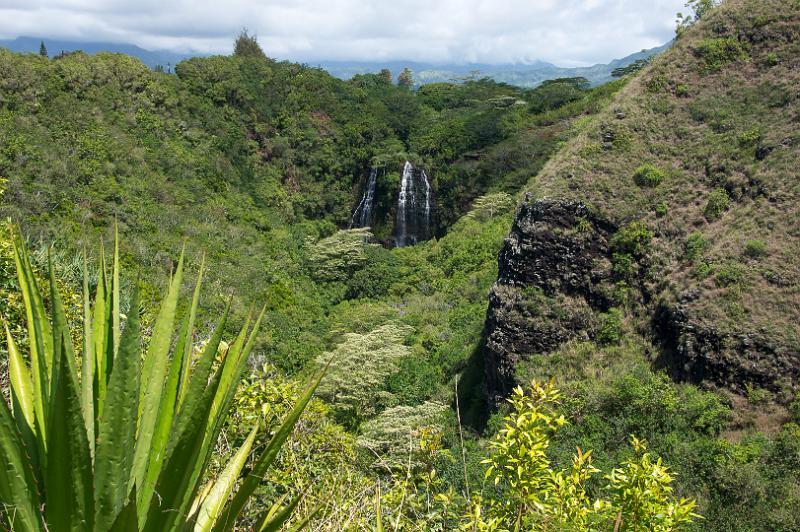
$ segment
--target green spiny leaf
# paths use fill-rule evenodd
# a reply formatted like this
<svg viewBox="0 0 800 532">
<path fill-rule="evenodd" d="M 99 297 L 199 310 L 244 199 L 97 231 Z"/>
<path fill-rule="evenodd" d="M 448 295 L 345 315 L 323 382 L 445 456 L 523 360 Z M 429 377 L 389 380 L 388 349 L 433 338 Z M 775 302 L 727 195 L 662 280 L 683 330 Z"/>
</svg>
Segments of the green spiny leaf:
<svg viewBox="0 0 800 532">
<path fill-rule="evenodd" d="M 183 271 L 183 253 L 182 251 L 175 274 L 166 297 L 162 303 L 142 369 L 142 384 L 139 405 L 139 426 L 137 436 L 137 442 L 131 480 L 140 489 L 145 477 L 152 447 L 152 441 L 156 426 L 169 362 L 169 349 L 172 336 Z"/>
<path fill-rule="evenodd" d="M 119 513 L 123 511 L 129 491 L 128 486 L 135 447 L 138 405 L 131 398 L 138 397 L 139 389 L 140 344 L 139 305 L 138 290 L 134 290 L 129 315 L 120 339 L 119 350 L 109 379 L 104 410 L 99 422 L 95 466 L 95 477 L 94 490 L 96 505 L 95 531 L 109 530 L 115 522 Z"/>
<path fill-rule="evenodd" d="M 83 415 L 81 409 L 76 376 L 67 360 L 67 339 L 63 333 L 60 340 L 61 347 L 58 351 L 60 355 L 58 367 L 54 374 L 56 378 L 52 390 L 50 413 L 48 425 L 51 429 L 48 433 L 48 459 L 45 477 L 45 516 L 50 530 L 80 531 L 93 529 L 93 486 L 91 460 Z"/>
<path fill-rule="evenodd" d="M 4 504 L 0 509 L 0 523 L 6 528 L 11 530 L 34 531 L 43 530 L 39 511 L 40 501 L 31 461 L 6 403 L 0 398 L 0 500 Z"/>
</svg>

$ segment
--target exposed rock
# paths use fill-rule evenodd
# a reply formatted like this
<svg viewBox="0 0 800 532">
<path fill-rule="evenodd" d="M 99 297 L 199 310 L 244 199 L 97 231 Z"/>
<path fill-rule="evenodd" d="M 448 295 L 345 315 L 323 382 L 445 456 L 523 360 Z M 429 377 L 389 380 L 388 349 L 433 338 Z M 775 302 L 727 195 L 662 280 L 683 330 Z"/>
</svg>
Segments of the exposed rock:
<svg viewBox="0 0 800 532">
<path fill-rule="evenodd" d="M 712 325 L 705 324 L 693 318 L 690 302 L 683 299 L 670 308 L 664 309 L 658 319 L 662 336 L 674 359 L 670 362 L 677 378 L 694 382 L 710 381 L 740 393 L 745 393 L 748 385 L 779 391 L 793 389 L 793 383 L 800 381 L 800 352 L 797 348 L 788 349 L 771 340 L 767 331 L 747 331 L 725 332 Z"/>
<path fill-rule="evenodd" d="M 536 201 L 525 198 L 499 257 L 499 278 L 491 292 L 487 320 L 485 352 L 485 385 L 489 404 L 494 408 L 515 387 L 514 370 L 519 361 L 533 354 L 553 351 L 566 341 L 576 338 L 589 338 L 594 328 L 594 309 L 606 310 L 610 305 L 605 284 L 611 279 L 610 248 L 609 242 L 615 227 L 596 215 L 582 202 L 568 199 L 543 199 Z"/>
</svg>

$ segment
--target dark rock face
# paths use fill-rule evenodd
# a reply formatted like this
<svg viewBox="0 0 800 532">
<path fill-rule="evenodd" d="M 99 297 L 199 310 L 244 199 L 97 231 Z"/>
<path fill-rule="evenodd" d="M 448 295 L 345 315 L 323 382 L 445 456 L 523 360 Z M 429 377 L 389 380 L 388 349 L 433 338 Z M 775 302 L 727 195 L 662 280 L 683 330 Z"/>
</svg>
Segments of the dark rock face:
<svg viewBox="0 0 800 532">
<path fill-rule="evenodd" d="M 657 319 L 662 338 L 672 357 L 671 365 L 677 378 L 694 382 L 711 381 L 740 393 L 746 393 L 746 386 L 750 385 L 778 391 L 794 389 L 794 383 L 800 381 L 800 352 L 797 347 L 791 348 L 779 345 L 764 331 L 746 331 L 724 332 L 712 326 L 701 323 L 693 318 L 690 302 L 683 301 L 663 310 Z"/>
<path fill-rule="evenodd" d="M 591 340 L 598 329 L 599 313 L 611 308 L 614 280 L 611 243 L 617 227 L 595 214 L 583 202 L 566 199 L 533 200 L 525 198 L 499 256 L 499 278 L 491 290 L 485 330 L 484 357 L 484 386 L 490 408 L 497 408 L 517 384 L 515 377 L 517 364 L 533 355 L 552 353 L 568 340 Z M 744 394 L 748 386 L 757 386 L 779 392 L 798 389 L 800 381 L 800 342 L 742 323 L 725 325 L 701 319 L 706 295 L 698 288 L 688 289 L 673 301 L 651 290 L 646 276 L 628 280 L 640 297 L 637 312 L 640 317 L 652 316 L 649 331 L 644 327 L 641 332 L 662 343 L 661 362 L 671 369 L 675 378 L 695 382 L 709 381 Z M 773 284 L 786 283 L 778 276 L 770 279 Z M 651 267 L 640 263 L 647 270 Z"/>
<path fill-rule="evenodd" d="M 487 319 L 485 353 L 485 387 L 490 406 L 494 408 L 515 386 L 514 369 L 519 361 L 532 354 L 551 352 L 566 341 L 576 338 L 589 338 L 595 325 L 594 310 L 604 310 L 611 306 L 606 296 L 607 281 L 611 280 L 610 241 L 615 229 L 610 223 L 597 217 L 588 207 L 579 201 L 563 199 L 543 199 L 534 201 L 527 197 L 521 206 L 499 258 L 499 278 L 491 292 Z"/>
</svg>

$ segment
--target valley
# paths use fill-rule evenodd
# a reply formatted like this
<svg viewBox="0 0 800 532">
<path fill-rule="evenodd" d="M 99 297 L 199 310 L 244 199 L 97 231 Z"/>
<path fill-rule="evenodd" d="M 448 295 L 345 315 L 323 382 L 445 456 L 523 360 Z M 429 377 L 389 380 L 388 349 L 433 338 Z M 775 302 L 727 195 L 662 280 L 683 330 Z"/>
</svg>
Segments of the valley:
<svg viewBox="0 0 800 532">
<path fill-rule="evenodd" d="M 800 212 L 800 135 L 800 6 L 796 0 L 728 0 L 682 25 L 671 48 L 602 85 L 579 76 L 551 78 L 529 88 L 484 78 L 420 84 L 387 71 L 339 79 L 321 69 L 273 59 L 244 31 L 230 56 L 191 57 L 174 65 L 174 73 L 155 71 L 128 54 L 72 52 L 56 58 L 0 50 L 0 233 L 0 312 L 20 347 L 37 350 L 28 294 L 19 274 L 23 241 L 33 278 L 55 287 L 43 293 L 48 309 L 61 299 L 78 361 L 87 348 L 78 332 L 114 282 L 114 327 L 141 321 L 142 346 L 156 338 L 171 293 L 176 319 L 164 342 L 185 356 L 184 367 L 225 368 L 226 354 L 247 352 L 227 403 L 197 485 L 221 477 L 239 448 L 263 449 L 324 367 L 325 374 L 268 473 L 264 472 L 232 527 L 256 530 L 265 509 L 299 498 L 279 530 L 301 523 L 313 530 L 625 530 L 791 531 L 800 529 Z M 639 471 L 653 482 L 640 508 L 625 501 L 625 481 Z M 6 393 L 16 377 L 10 343 L 0 346 L 0 384 Z M 264 305 L 264 320 L 245 345 L 244 335 Z M 156 515 L 139 494 L 139 519 Z"/>
</svg>

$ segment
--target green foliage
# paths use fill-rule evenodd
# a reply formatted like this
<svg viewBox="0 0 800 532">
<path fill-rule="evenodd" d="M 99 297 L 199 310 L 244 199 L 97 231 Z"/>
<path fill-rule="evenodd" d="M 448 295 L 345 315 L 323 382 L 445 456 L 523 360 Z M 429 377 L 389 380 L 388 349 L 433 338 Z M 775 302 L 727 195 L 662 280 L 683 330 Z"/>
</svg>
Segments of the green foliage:
<svg viewBox="0 0 800 532">
<path fill-rule="evenodd" d="M 740 146 L 744 148 L 749 147 L 755 146 L 762 140 L 763 136 L 759 127 L 758 126 L 754 126 L 749 129 L 741 133 L 738 137 L 738 141 Z"/>
<path fill-rule="evenodd" d="M 578 100 L 583 96 L 589 87 L 588 81 L 584 78 L 579 77 L 575 78 L 562 78 L 545 81 L 535 89 L 528 95 L 530 110 L 535 113 L 542 113 L 565 105 Z"/>
<path fill-rule="evenodd" d="M 745 273 L 743 269 L 739 264 L 734 263 L 730 263 L 719 267 L 715 279 L 716 284 L 720 287 L 729 287 L 741 284 L 745 278 Z"/>
<path fill-rule="evenodd" d="M 481 530 L 534 530 L 557 529 L 585 530 L 615 528 L 622 530 L 650 530 L 667 531 L 685 528 L 699 516 L 693 513 L 696 503 L 691 500 L 674 498 L 672 485 L 673 479 L 659 459 L 653 460 L 640 439 L 630 438 L 637 458 L 628 460 L 605 476 L 607 483 L 603 489 L 607 497 L 592 498 L 588 486 L 593 475 L 601 471 L 593 465 L 591 451 L 577 450 L 569 470 L 554 470 L 548 455 L 551 435 L 566 424 L 567 420 L 554 409 L 563 396 L 551 384 L 543 385 L 533 382 L 529 396 L 518 386 L 511 397 L 512 412 L 504 418 L 502 428 L 491 443 L 491 455 L 485 462 L 488 466 L 486 474 L 502 492 L 480 511 L 481 501 L 473 512 L 471 524 Z"/>
<path fill-rule="evenodd" d="M 698 21 L 704 18 L 710 12 L 721 3 L 721 0 L 688 0 L 684 6 L 691 10 L 690 15 L 677 14 L 677 33 L 679 35 L 686 29 Z"/>
<path fill-rule="evenodd" d="M 243 29 L 237 38 L 234 45 L 234 55 L 241 57 L 250 58 L 266 59 L 266 56 L 258 43 L 255 35 L 249 35 L 246 29 Z"/>
<path fill-rule="evenodd" d="M 397 82 L 398 86 L 405 88 L 411 88 L 414 84 L 414 80 L 412 71 L 408 68 L 404 68 L 402 72 L 398 75 Z"/>
<path fill-rule="evenodd" d="M 789 411 L 793 422 L 800 424 L 800 398 L 795 398 L 793 402 L 789 406 Z"/>
<path fill-rule="evenodd" d="M 658 217 L 662 218 L 668 214 L 669 210 L 669 205 L 665 202 L 659 202 L 655 207 L 654 209 L 655 213 Z"/>
<path fill-rule="evenodd" d="M 638 186 L 643 187 L 653 188 L 659 185 L 663 181 L 666 176 L 665 172 L 651 164 L 647 163 L 637 168 L 634 174 L 634 181 Z"/>
<path fill-rule="evenodd" d="M 694 262 L 703 257 L 709 246 L 708 241 L 703 233 L 695 231 L 688 236 L 684 245 L 684 257 L 686 261 Z"/>
<path fill-rule="evenodd" d="M 638 59 L 629 65 L 622 67 L 615 68 L 612 72 L 612 76 L 616 78 L 624 77 L 638 72 L 648 65 L 652 61 L 651 57 L 646 59 Z"/>
<path fill-rule="evenodd" d="M 746 387 L 747 399 L 750 404 L 755 405 L 763 405 L 771 401 L 774 396 L 769 390 L 749 384 L 747 384 Z"/>
<path fill-rule="evenodd" d="M 377 459 L 372 467 L 378 469 L 399 469 L 406 465 L 408 461 L 409 448 L 419 447 L 421 438 L 426 437 L 425 428 L 441 425 L 443 415 L 448 409 L 447 405 L 431 402 L 426 402 L 417 406 L 395 406 L 387 409 L 379 415 L 365 424 L 361 434 L 358 439 L 358 445 L 367 450 L 370 456 Z M 411 463 L 416 467 L 420 463 Z"/>
<path fill-rule="evenodd" d="M 704 209 L 704 214 L 707 220 L 711 222 L 718 220 L 725 211 L 729 208 L 730 202 L 730 198 L 726 190 L 722 188 L 717 188 L 709 194 L 706 205 Z"/>
<path fill-rule="evenodd" d="M 259 427 L 257 423 L 246 441 L 217 478 L 210 478 L 205 489 L 200 488 L 215 444 L 264 313 L 252 325 L 248 319 L 234 343 L 220 352 L 221 339 L 228 315 L 227 311 L 202 353 L 194 353 L 192 346 L 200 282 L 196 286 L 193 300 L 170 356 L 183 269 L 181 256 L 143 356 L 139 304 L 136 289 L 125 321 L 120 313 L 119 253 L 116 245 L 110 277 L 103 263 L 93 307 L 90 303 L 85 272 L 83 347 L 74 349 L 51 264 L 49 298 L 52 316 L 48 319 L 26 248 L 16 239 L 13 252 L 27 316 L 29 355 L 23 358 L 11 333 L 6 327 L 12 410 L 0 399 L 0 456 L 5 480 L 0 485 L 3 524 L 17 530 L 75 529 L 110 530 L 175 530 L 193 526 L 201 530 L 229 530 L 258 483 L 250 477 L 234 489 Z M 313 386 L 298 402 L 255 462 L 254 472 L 267 470 L 314 392 Z"/>
<path fill-rule="evenodd" d="M 611 239 L 612 259 L 614 272 L 616 276 L 624 280 L 632 279 L 638 271 L 638 262 L 646 256 L 650 248 L 650 244 L 654 234 L 643 221 L 634 221 L 618 230 Z"/>
<path fill-rule="evenodd" d="M 484 195 L 478 198 L 474 202 L 472 208 L 466 216 L 467 218 L 482 221 L 492 220 L 497 216 L 508 213 L 513 208 L 515 203 L 513 197 L 509 194 L 501 192 Z"/>
<path fill-rule="evenodd" d="M 363 268 L 368 262 L 367 250 L 374 245 L 369 243 L 372 237 L 368 229 L 339 230 L 331 236 L 311 245 L 308 256 L 309 266 L 312 270 L 315 278 L 324 281 L 343 281 L 347 279 L 355 272 Z"/>
<path fill-rule="evenodd" d="M 769 52 L 766 57 L 766 61 L 767 65 L 772 66 L 776 66 L 780 64 L 780 59 L 777 53 L 773 52 Z"/>
<path fill-rule="evenodd" d="M 720 70 L 725 65 L 733 62 L 744 61 L 749 59 L 748 49 L 746 44 L 742 42 L 735 37 L 721 37 L 719 38 L 710 38 L 702 40 L 697 47 L 697 55 L 703 59 L 707 70 L 712 71 Z"/>
<path fill-rule="evenodd" d="M 600 318 L 601 323 L 600 328 L 595 338 L 598 343 L 602 345 L 612 345 L 621 343 L 623 333 L 623 315 L 621 310 L 617 308 L 612 308 L 607 312 L 602 314 Z"/>
<path fill-rule="evenodd" d="M 611 246 L 616 251 L 633 255 L 639 257 L 645 255 L 648 250 L 653 237 L 653 233 L 644 222 L 638 221 L 634 221 L 625 226 L 615 233 L 611 240 Z"/>
<path fill-rule="evenodd" d="M 348 333 L 344 335 L 342 341 L 333 351 L 322 354 L 317 361 L 322 366 L 330 365 L 329 371 L 319 388 L 319 395 L 331 403 L 334 407 L 338 420 L 349 427 L 356 427 L 362 420 L 372 417 L 392 401 L 383 391 L 386 378 L 398 369 L 398 361 L 410 354 L 410 349 L 403 343 L 412 331 L 410 327 L 395 323 L 387 323 L 365 334 Z"/>
<path fill-rule="evenodd" d="M 754 239 L 746 242 L 743 253 L 746 257 L 753 258 L 758 258 L 765 257 L 768 253 L 767 247 L 766 243 L 762 240 L 758 239 Z"/>
</svg>

